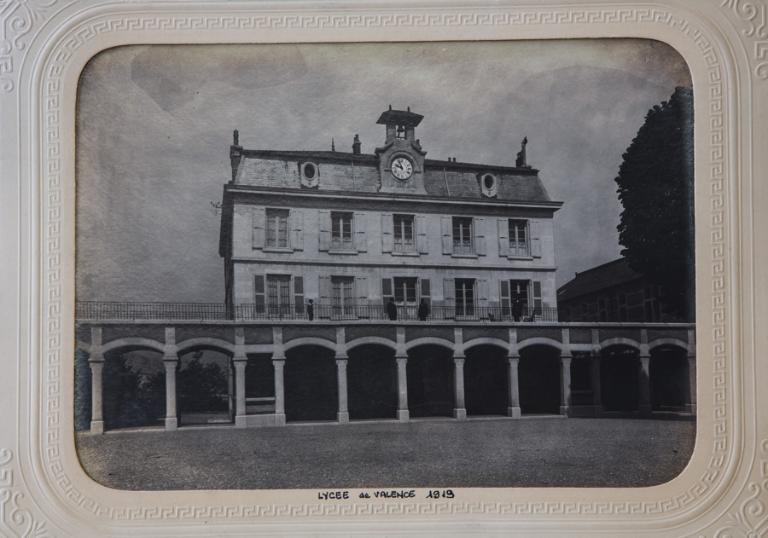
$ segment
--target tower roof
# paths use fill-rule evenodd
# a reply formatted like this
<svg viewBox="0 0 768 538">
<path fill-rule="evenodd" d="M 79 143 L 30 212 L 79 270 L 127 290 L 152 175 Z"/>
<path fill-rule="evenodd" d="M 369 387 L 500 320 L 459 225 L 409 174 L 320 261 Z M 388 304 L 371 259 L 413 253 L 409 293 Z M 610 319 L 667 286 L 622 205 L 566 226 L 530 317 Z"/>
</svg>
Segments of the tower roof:
<svg viewBox="0 0 768 538">
<path fill-rule="evenodd" d="M 379 124 L 395 124 L 415 127 L 420 123 L 424 116 L 412 112 L 409 110 L 394 110 L 390 108 L 382 113 L 376 123 Z"/>
</svg>

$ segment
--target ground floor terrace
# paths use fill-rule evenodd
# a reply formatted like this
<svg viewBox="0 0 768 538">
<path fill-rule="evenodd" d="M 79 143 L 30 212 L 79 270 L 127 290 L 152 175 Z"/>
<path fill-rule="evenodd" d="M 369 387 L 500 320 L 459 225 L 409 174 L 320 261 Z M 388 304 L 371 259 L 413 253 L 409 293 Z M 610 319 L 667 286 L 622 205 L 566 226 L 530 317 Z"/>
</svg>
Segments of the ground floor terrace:
<svg viewBox="0 0 768 538">
<path fill-rule="evenodd" d="M 273 426 L 314 421 L 344 423 L 368 420 L 409 421 L 427 416 L 461 420 L 473 417 L 548 415 L 571 417 L 642 416 L 695 413 L 695 357 L 694 326 L 685 324 L 527 323 L 360 321 L 283 321 L 278 325 L 268 321 L 81 320 L 78 324 L 78 359 L 76 363 L 76 406 L 86 418 L 84 427 L 95 433 L 132 426 L 163 426 L 167 431 L 194 424 L 231 424 L 236 427 Z"/>
</svg>

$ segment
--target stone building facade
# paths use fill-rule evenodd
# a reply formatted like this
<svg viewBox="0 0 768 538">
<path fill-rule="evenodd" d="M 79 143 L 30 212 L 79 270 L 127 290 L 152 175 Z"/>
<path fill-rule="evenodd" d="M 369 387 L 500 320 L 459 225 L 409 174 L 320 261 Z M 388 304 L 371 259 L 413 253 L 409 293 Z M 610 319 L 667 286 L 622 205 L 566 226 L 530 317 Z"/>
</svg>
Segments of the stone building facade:
<svg viewBox="0 0 768 538">
<path fill-rule="evenodd" d="M 266 317 L 299 318 L 307 316 L 307 305 L 311 299 L 314 318 L 382 318 L 391 299 L 396 303 L 398 317 L 416 318 L 422 300 L 433 319 L 513 319 L 515 298 L 520 319 L 556 321 L 555 253 L 552 216 L 562 204 L 551 200 L 536 171 L 525 162 L 524 147 L 514 167 L 428 159 L 415 130 L 423 117 L 412 112 L 388 109 L 377 119 L 384 127 L 382 145 L 365 154 L 356 136 L 351 152 L 247 150 L 239 146 L 237 134 L 231 147 L 232 179 L 224 188 L 220 248 L 225 267 L 226 299 L 230 309 L 247 308 Z"/>
</svg>

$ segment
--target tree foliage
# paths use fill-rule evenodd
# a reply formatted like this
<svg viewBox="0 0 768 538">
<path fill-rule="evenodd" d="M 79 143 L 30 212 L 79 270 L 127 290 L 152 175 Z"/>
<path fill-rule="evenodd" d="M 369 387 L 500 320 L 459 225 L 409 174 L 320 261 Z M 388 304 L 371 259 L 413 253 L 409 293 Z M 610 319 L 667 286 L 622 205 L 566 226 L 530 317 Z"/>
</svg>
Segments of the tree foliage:
<svg viewBox="0 0 768 538">
<path fill-rule="evenodd" d="M 631 267 L 662 288 L 664 306 L 671 315 L 693 321 L 694 281 L 693 191 L 693 98 L 691 89 L 678 87 L 669 100 L 653 107 L 646 115 L 645 121 L 625 153 L 617 178 L 619 200 L 623 206 L 618 231 L 622 252 Z"/>
</svg>

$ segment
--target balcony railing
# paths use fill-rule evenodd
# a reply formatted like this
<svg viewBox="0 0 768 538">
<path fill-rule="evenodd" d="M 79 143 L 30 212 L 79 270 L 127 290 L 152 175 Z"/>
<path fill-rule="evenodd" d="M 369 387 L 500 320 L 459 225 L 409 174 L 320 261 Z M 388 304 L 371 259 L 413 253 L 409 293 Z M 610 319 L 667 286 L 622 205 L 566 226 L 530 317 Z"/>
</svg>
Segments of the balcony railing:
<svg viewBox="0 0 768 538">
<path fill-rule="evenodd" d="M 474 245 L 472 242 L 460 241 L 462 242 L 454 241 L 453 246 L 453 254 L 456 255 L 468 256 L 476 254 Z"/>
<path fill-rule="evenodd" d="M 509 307 L 472 305 L 433 305 L 420 314 L 418 305 L 397 305 L 394 314 L 386 304 L 379 303 L 357 304 L 313 304 L 311 309 L 306 306 L 299 310 L 292 306 L 274 306 L 259 304 L 239 304 L 229 309 L 222 303 L 96 302 L 89 301 L 76 303 L 76 317 L 77 321 L 102 320 L 129 321 L 158 320 L 199 321 L 235 320 L 240 321 L 263 320 L 339 320 L 410 321 L 438 321 L 529 322 L 558 322 L 556 307 L 524 308 L 516 320 Z"/>
</svg>

